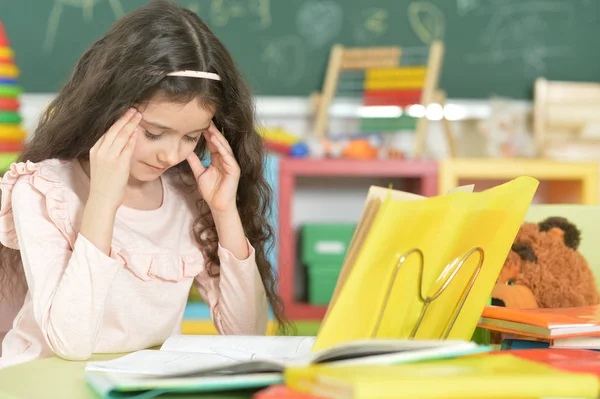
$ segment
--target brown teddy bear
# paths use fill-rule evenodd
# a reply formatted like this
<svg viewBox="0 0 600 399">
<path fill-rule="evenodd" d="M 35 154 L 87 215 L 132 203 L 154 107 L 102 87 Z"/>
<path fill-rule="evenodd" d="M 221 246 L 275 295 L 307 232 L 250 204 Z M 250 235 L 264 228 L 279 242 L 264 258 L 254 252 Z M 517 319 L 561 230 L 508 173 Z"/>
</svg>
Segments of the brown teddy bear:
<svg viewBox="0 0 600 399">
<path fill-rule="evenodd" d="M 524 223 L 520 228 L 492 293 L 492 305 L 525 308 L 550 308 L 577 307 L 599 304 L 600 298 L 595 279 L 586 259 L 578 250 L 581 238 L 578 228 L 566 219 L 559 217 L 550 217 L 539 223 Z"/>
</svg>

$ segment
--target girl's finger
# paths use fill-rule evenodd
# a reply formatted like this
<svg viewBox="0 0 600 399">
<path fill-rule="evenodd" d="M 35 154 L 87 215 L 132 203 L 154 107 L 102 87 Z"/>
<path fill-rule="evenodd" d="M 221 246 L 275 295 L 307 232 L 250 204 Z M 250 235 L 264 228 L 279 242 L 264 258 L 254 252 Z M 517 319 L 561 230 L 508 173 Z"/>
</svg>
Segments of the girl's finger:
<svg viewBox="0 0 600 399">
<path fill-rule="evenodd" d="M 238 166 L 237 162 L 234 157 L 232 153 L 228 151 L 219 139 L 215 136 L 213 136 L 212 140 L 219 150 L 219 153 L 224 164 L 230 168 L 235 168 L 233 169 L 237 170 Z"/>
<path fill-rule="evenodd" d="M 129 162 L 130 160 L 134 150 L 138 135 L 137 131 L 139 130 L 135 129 L 133 134 L 131 135 L 130 136 L 122 151 L 121 155 L 127 158 Z"/>
<path fill-rule="evenodd" d="M 219 149 L 218 148 L 213 140 L 214 135 L 208 134 L 205 137 L 208 151 L 212 154 L 217 154 L 219 153 Z"/>
<path fill-rule="evenodd" d="M 218 130 L 214 124 L 215 123 L 211 123 L 211 125 L 208 130 L 211 136 L 214 136 L 218 138 L 218 139 L 223 145 L 227 150 L 229 152 L 233 154 L 233 151 L 229 143 L 223 134 Z"/>
<path fill-rule="evenodd" d="M 138 126 L 141 120 L 141 114 L 137 113 L 134 117 L 132 117 L 129 121 L 121 130 L 116 136 L 114 140 L 110 146 L 112 152 L 116 155 L 121 154 L 124 148 L 127 144 L 132 136 L 137 135 Z"/>
<path fill-rule="evenodd" d="M 196 180 L 204 173 L 206 169 L 200 160 L 196 153 L 192 152 L 187 158 L 187 161 L 193 173 Z"/>
<path fill-rule="evenodd" d="M 101 136 L 100 139 L 98 139 L 94 145 L 89 151 L 95 153 L 102 144 L 104 141 L 106 137 L 105 133 L 104 135 Z"/>
<path fill-rule="evenodd" d="M 135 108 L 131 108 L 113 124 L 105 134 L 106 137 L 104 141 L 111 145 L 117 135 L 130 120 L 136 115 L 137 111 Z"/>
</svg>

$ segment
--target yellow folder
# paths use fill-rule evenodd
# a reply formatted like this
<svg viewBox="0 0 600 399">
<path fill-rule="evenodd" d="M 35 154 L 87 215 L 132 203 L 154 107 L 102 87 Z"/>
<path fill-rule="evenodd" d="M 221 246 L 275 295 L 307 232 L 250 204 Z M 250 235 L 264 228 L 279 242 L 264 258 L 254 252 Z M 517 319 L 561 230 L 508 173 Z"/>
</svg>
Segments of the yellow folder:
<svg viewBox="0 0 600 399">
<path fill-rule="evenodd" d="M 445 195 L 419 200 L 394 198 L 389 196 L 368 201 L 353 239 L 332 300 L 317 337 L 313 350 L 320 350 L 355 339 L 377 338 L 470 339 L 517 232 L 537 188 L 538 181 L 528 177 L 522 177 L 485 191 L 475 193 L 460 191 Z"/>
<path fill-rule="evenodd" d="M 595 374 L 577 373 L 558 370 L 541 363 L 518 358 L 508 353 L 498 353 L 491 355 L 480 355 L 411 364 L 380 366 L 318 366 L 291 368 L 285 371 L 286 384 L 300 391 L 324 397 L 358 399 L 408 398 L 412 399 L 457 398 L 535 398 L 548 397 L 597 398 L 599 391 L 599 380 Z"/>
</svg>

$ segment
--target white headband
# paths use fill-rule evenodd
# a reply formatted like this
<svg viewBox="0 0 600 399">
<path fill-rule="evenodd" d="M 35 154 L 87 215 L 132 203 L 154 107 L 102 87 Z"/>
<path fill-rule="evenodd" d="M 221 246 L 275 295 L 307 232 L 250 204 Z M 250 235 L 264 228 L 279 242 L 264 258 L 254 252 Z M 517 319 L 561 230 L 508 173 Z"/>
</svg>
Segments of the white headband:
<svg viewBox="0 0 600 399">
<path fill-rule="evenodd" d="M 220 76 L 217 74 L 208 72 L 189 70 L 181 70 L 183 71 L 179 71 L 168 73 L 167 76 L 174 76 L 187 77 L 202 78 L 214 80 L 221 80 Z"/>
</svg>

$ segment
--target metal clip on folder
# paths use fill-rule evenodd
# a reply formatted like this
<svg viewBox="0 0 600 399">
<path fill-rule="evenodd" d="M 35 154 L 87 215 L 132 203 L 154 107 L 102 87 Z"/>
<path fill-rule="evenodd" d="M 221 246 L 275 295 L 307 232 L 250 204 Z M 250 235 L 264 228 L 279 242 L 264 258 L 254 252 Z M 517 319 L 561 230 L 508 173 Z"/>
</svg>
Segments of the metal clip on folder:
<svg viewBox="0 0 600 399">
<path fill-rule="evenodd" d="M 420 315 L 411 333 L 410 338 L 414 338 L 420 326 L 431 303 L 439 297 L 449 285 L 468 258 L 474 254 L 479 253 L 479 262 L 472 275 L 455 310 L 451 320 L 446 330 L 439 339 L 446 339 L 449 335 L 480 272 L 484 261 L 484 250 L 480 247 L 475 247 L 468 252 L 460 261 L 449 276 L 445 280 L 442 286 L 432 295 L 425 297 L 423 291 L 423 280 L 424 258 L 423 252 L 417 248 L 412 249 L 407 252 L 400 258 L 395 267 L 392 277 L 385 296 L 384 303 L 375 326 L 372 337 L 376 338 L 380 326 L 391 294 L 392 289 L 400 267 L 410 255 L 416 254 L 420 257 L 419 292 L 419 296 L 424 305 Z M 451 266 L 449 263 L 444 270 Z"/>
</svg>

